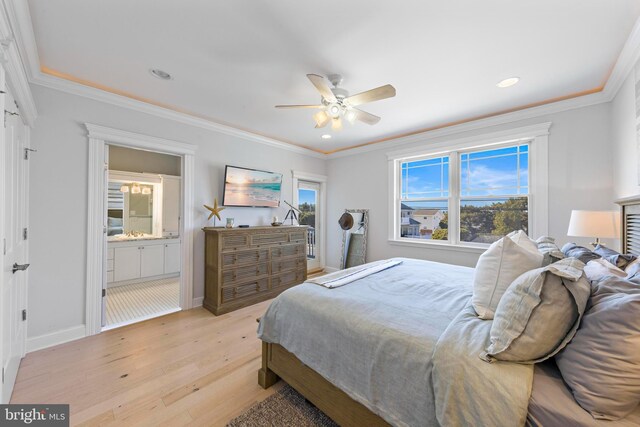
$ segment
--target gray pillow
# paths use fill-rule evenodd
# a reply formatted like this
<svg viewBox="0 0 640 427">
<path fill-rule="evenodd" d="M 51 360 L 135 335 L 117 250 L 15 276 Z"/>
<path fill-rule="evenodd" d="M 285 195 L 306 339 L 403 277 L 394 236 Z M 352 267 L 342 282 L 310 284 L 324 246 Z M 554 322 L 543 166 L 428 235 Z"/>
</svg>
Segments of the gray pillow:
<svg viewBox="0 0 640 427">
<path fill-rule="evenodd" d="M 627 254 L 622 254 L 616 251 L 601 245 L 597 245 L 594 249 L 593 252 L 601 256 L 612 264 L 619 268 L 623 269 L 630 263 L 636 259 L 635 255 Z"/>
<path fill-rule="evenodd" d="M 592 296 L 579 329 L 570 344 L 554 358 L 565 381 L 570 388 L 576 401 L 596 419 L 615 420 L 623 418 L 633 411 L 640 402 L 640 286 L 622 278 L 610 277 L 598 282 L 592 282 Z"/>
<path fill-rule="evenodd" d="M 535 363 L 551 357 L 563 348 L 571 339 L 577 329 L 591 291 L 590 285 L 583 274 L 584 264 L 575 258 L 566 258 L 551 265 L 530 271 L 517 278 L 505 292 L 497 307 L 490 333 L 490 345 L 480 357 L 487 361 L 497 360 L 524 363 Z"/>
<path fill-rule="evenodd" d="M 589 249 L 585 247 L 579 246 L 574 243 L 567 243 L 562 247 L 562 251 L 566 257 L 573 257 L 578 259 L 585 264 L 592 260 L 601 258 L 601 255 L 597 254 L 593 252 Z"/>
<path fill-rule="evenodd" d="M 542 236 L 536 240 L 538 251 L 543 254 L 543 262 L 542 266 L 546 266 L 555 262 L 561 259 L 565 258 L 565 256 L 558 246 L 556 244 L 554 238 L 547 236 Z"/>
</svg>

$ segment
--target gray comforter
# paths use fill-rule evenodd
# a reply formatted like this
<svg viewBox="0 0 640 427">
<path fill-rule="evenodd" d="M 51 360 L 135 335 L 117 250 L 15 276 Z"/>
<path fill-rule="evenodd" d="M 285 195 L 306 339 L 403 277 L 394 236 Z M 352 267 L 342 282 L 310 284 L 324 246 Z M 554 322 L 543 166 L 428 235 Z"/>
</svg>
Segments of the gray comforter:
<svg viewBox="0 0 640 427">
<path fill-rule="evenodd" d="M 479 355 L 488 342 L 491 322 L 478 319 L 470 304 L 473 270 L 469 268 L 403 258 L 402 264 L 334 289 L 308 283 L 289 289 L 274 300 L 259 324 L 258 335 L 264 341 L 280 344 L 329 381 L 393 425 L 406 426 L 457 426 L 461 425 L 520 426 L 525 423 L 534 367 L 500 362 L 490 364 L 480 360 Z"/>
</svg>

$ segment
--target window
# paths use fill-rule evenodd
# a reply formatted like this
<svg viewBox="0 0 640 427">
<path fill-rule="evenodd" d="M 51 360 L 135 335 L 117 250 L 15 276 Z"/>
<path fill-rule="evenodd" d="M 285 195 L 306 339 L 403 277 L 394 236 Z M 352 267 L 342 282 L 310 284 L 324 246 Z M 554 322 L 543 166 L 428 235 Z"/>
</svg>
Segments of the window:
<svg viewBox="0 0 640 427">
<path fill-rule="evenodd" d="M 396 173 L 399 173 L 398 197 L 394 198 L 399 214 L 395 226 L 397 231 L 393 234 L 401 240 L 483 246 L 496 241 L 513 230 L 523 230 L 529 234 L 532 219 L 530 215 L 530 141 L 505 145 L 457 150 L 432 156 L 415 157 L 396 160 Z"/>
</svg>

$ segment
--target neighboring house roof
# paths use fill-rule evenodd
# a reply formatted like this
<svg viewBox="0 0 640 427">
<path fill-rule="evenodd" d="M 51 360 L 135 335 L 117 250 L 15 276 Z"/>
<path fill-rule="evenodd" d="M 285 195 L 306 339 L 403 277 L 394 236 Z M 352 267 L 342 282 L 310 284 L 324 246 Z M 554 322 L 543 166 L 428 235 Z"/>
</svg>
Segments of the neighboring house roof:
<svg viewBox="0 0 640 427">
<path fill-rule="evenodd" d="M 418 209 L 413 211 L 414 216 L 430 216 L 435 215 L 438 213 L 443 211 L 439 209 Z"/>
<path fill-rule="evenodd" d="M 409 219 L 409 224 L 412 225 L 419 225 L 422 224 L 418 221 L 412 218 Z"/>
<path fill-rule="evenodd" d="M 401 205 L 401 210 L 414 210 L 414 209 L 407 205 L 403 203 Z"/>
</svg>

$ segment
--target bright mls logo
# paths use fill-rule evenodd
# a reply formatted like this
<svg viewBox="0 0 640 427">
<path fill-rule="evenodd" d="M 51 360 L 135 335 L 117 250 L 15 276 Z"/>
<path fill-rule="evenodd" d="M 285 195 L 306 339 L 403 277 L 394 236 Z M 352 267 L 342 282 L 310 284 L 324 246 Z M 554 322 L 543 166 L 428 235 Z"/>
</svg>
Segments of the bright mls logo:
<svg viewBox="0 0 640 427">
<path fill-rule="evenodd" d="M 10 405 L 0 405 L 0 425 L 5 426 L 48 426 L 56 427 L 69 426 L 69 405 L 65 404 L 39 405 L 12 404 Z"/>
</svg>

